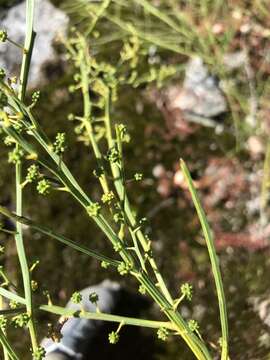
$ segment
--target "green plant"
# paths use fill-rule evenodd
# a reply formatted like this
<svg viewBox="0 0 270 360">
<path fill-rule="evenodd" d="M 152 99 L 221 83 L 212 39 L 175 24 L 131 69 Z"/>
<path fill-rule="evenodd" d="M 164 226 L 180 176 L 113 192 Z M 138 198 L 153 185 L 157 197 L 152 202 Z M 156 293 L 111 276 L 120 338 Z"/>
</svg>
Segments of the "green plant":
<svg viewBox="0 0 270 360">
<path fill-rule="evenodd" d="M 15 306 L 0 311 L 7 321 L 11 315 L 16 325 L 28 327 L 31 340 L 31 349 L 34 359 L 43 359 L 44 351 L 38 343 L 35 325 L 36 313 L 42 311 L 68 316 L 78 316 L 83 318 L 115 322 L 119 324 L 117 330 L 109 334 L 109 342 L 113 344 L 118 341 L 121 328 L 125 325 L 143 326 L 157 329 L 158 338 L 165 341 L 170 334 L 181 336 L 198 360 L 213 359 L 210 351 L 202 338 L 197 322 L 193 320 L 185 321 L 177 307 L 184 299 L 191 300 L 192 290 L 189 284 L 182 284 L 178 299 L 173 299 L 156 262 L 151 245 L 151 241 L 144 231 L 145 219 L 138 219 L 129 201 L 127 183 L 133 180 L 138 181 L 142 180 L 142 174 L 136 173 L 133 179 L 127 179 L 123 151 L 124 144 L 130 140 L 125 124 L 113 124 L 111 117 L 111 105 L 117 98 L 117 86 L 122 83 L 138 85 L 138 76 L 126 77 L 113 66 L 96 60 L 90 52 L 86 38 L 74 29 L 70 38 L 66 44 L 70 58 L 76 68 L 75 84 L 70 87 L 71 91 L 81 91 L 83 99 L 83 114 L 68 116 L 76 124 L 75 129 L 78 136 L 87 146 L 91 146 L 96 159 L 96 168 L 93 173 L 101 185 L 102 195 L 98 201 L 90 198 L 72 174 L 65 162 L 65 151 L 68 146 L 68 139 L 64 133 L 58 133 L 53 141 L 49 139 L 34 114 L 32 109 L 39 97 L 38 92 L 33 95 L 31 104 L 27 105 L 26 94 L 27 81 L 35 35 L 33 30 L 34 0 L 27 0 L 27 26 L 20 80 L 19 91 L 15 90 L 10 82 L 5 80 L 5 76 L 1 76 L 0 87 L 3 105 L 0 115 L 2 129 L 8 138 L 4 143 L 13 146 L 9 161 L 15 165 L 16 177 L 16 214 L 1 206 L 0 213 L 16 221 L 16 230 L 14 235 L 24 283 L 24 296 L 10 289 L 11 284 L 6 276 L 5 286 L 0 287 L 0 297 L 16 302 Z M 37 284 L 32 278 L 24 245 L 22 223 L 100 261 L 103 267 L 110 266 L 122 276 L 133 276 L 139 284 L 140 293 L 147 295 L 158 305 L 162 313 L 167 317 L 167 321 L 156 321 L 105 314 L 99 312 L 91 313 L 83 310 L 79 313 L 52 304 L 49 298 L 48 304 L 37 304 L 34 300 L 34 294 Z M 51 191 L 65 191 L 78 202 L 89 217 L 106 236 L 115 252 L 115 258 L 109 258 L 89 248 L 81 245 L 55 232 L 46 226 L 37 224 L 23 216 L 23 187 L 36 182 L 37 192 L 45 196 Z M 221 349 L 221 360 L 228 360 L 228 332 L 226 306 L 220 271 L 211 233 L 187 168 L 182 160 L 181 166 L 199 216 L 210 256 L 218 297 L 222 332 Z M 0 335 L 0 340 L 4 350 L 5 358 L 19 359 L 8 340 L 8 328 L 3 326 Z M 88 32 L 93 32 L 98 19 L 110 4 L 105 0 Z M 136 44 L 136 36 L 122 57 L 131 61 L 130 67 L 134 67 L 134 53 L 129 59 L 128 54 Z M 71 299 L 75 303 L 81 303 L 81 294 L 75 291 Z M 141 1 L 149 12 L 155 10 L 145 1 Z M 160 73 L 156 72 L 149 80 L 159 80 Z M 33 163 L 28 167 L 24 180 L 25 164 L 29 160 Z M 99 300 L 93 295 L 90 300 L 95 303 Z M 168 23 L 169 19 L 162 16 L 162 20 Z"/>
</svg>

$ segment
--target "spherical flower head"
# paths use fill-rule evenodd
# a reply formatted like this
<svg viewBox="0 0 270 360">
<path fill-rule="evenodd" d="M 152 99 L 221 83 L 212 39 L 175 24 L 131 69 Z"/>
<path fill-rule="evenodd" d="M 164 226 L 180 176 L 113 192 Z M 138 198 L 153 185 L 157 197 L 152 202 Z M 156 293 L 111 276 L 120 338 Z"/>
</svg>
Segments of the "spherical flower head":
<svg viewBox="0 0 270 360">
<path fill-rule="evenodd" d="M 115 243 L 113 247 L 116 252 L 120 252 L 122 249 L 122 245 L 120 241 L 119 241 Z"/>
<path fill-rule="evenodd" d="M 140 294 L 145 295 L 146 294 L 146 290 L 145 286 L 141 285 L 140 285 L 138 290 Z"/>
<path fill-rule="evenodd" d="M 12 127 L 19 133 L 21 133 L 24 127 L 22 123 L 19 121 L 18 121 L 14 123 L 13 122 Z"/>
<path fill-rule="evenodd" d="M 68 117 L 67 117 L 69 121 L 74 121 L 75 119 L 75 115 L 72 113 L 68 114 Z"/>
<path fill-rule="evenodd" d="M 114 148 L 109 149 L 107 153 L 107 160 L 112 163 L 118 163 L 120 160 L 120 155 L 118 149 L 116 147 L 112 147 Z"/>
<path fill-rule="evenodd" d="M 100 204 L 96 202 L 97 203 L 93 203 L 87 207 L 87 212 L 89 216 L 93 217 L 97 217 L 99 215 L 101 208 Z"/>
<path fill-rule="evenodd" d="M 143 174 L 141 173 L 135 173 L 134 177 L 135 181 L 141 181 L 143 178 Z"/>
<path fill-rule="evenodd" d="M 8 137 L 7 135 L 4 139 L 4 143 L 6 146 L 10 146 L 14 144 L 14 140 L 13 137 L 8 135 Z"/>
<path fill-rule="evenodd" d="M 107 192 L 103 194 L 101 199 L 104 204 L 107 203 L 107 204 L 111 204 L 111 203 L 114 199 L 115 197 L 113 192 L 112 191 L 108 191 L 110 192 Z"/>
<path fill-rule="evenodd" d="M 35 91 L 32 95 L 32 102 L 35 103 L 39 100 L 40 96 L 40 91 Z"/>
<path fill-rule="evenodd" d="M 71 297 L 71 301 L 75 304 L 80 304 L 82 300 L 82 296 L 80 292 L 77 291 L 73 293 Z"/>
<path fill-rule="evenodd" d="M 33 354 L 33 360 L 40 360 L 44 359 L 46 355 L 46 351 L 43 347 L 39 346 L 35 352 Z"/>
<path fill-rule="evenodd" d="M 101 262 L 101 267 L 105 269 L 107 269 L 110 265 L 108 262 L 104 261 Z"/>
<path fill-rule="evenodd" d="M 112 331 L 109 335 L 108 337 L 110 345 L 111 344 L 116 344 L 119 340 L 119 334 L 116 332 Z"/>
<path fill-rule="evenodd" d="M 19 328 L 26 327 L 30 319 L 29 315 L 27 313 L 23 313 L 21 314 L 20 314 L 12 318 L 12 322 L 14 323 L 15 327 L 21 327 Z"/>
<path fill-rule="evenodd" d="M 0 30 L 0 42 L 6 42 L 8 38 L 8 36 L 7 31 L 4 30 Z"/>
<path fill-rule="evenodd" d="M 11 309 L 15 309 L 19 307 L 19 303 L 14 300 L 12 300 L 9 302 L 9 306 Z"/>
<path fill-rule="evenodd" d="M 158 329 L 157 333 L 158 339 L 163 340 L 161 341 L 166 341 L 168 337 L 169 334 L 167 329 L 163 327 L 162 327 Z"/>
<path fill-rule="evenodd" d="M 199 326 L 196 320 L 190 319 L 192 320 L 189 320 L 188 324 L 189 328 L 192 332 L 195 332 L 199 330 Z"/>
<path fill-rule="evenodd" d="M 113 215 L 113 216 L 115 223 L 124 223 L 124 217 L 122 213 L 121 212 L 117 212 L 117 213 Z"/>
<path fill-rule="evenodd" d="M 37 190 L 39 194 L 44 195 L 44 196 L 49 194 L 51 189 L 51 185 L 49 181 L 50 180 L 44 179 L 43 179 L 39 181 L 37 185 Z"/>
<path fill-rule="evenodd" d="M 34 293 L 38 288 L 38 284 L 37 281 L 33 280 L 31 280 L 31 287 Z"/>
<path fill-rule="evenodd" d="M 95 292 L 91 293 L 89 295 L 89 301 L 94 304 L 96 304 L 98 302 L 99 298 L 98 294 Z"/>
<path fill-rule="evenodd" d="M 123 276 L 128 274 L 130 272 L 131 268 L 130 264 L 126 264 L 125 262 L 121 262 L 118 266 L 117 269 L 119 273 L 119 274 Z"/>
<path fill-rule="evenodd" d="M 184 283 L 181 287 L 181 292 L 184 297 L 188 300 L 191 301 L 192 299 L 192 295 L 193 289 L 192 285 L 188 284 L 189 283 Z"/>
<path fill-rule="evenodd" d="M 24 153 L 22 149 L 14 148 L 13 151 L 9 152 L 8 157 L 8 162 L 14 164 L 20 164 L 21 160 L 24 155 Z"/>
</svg>

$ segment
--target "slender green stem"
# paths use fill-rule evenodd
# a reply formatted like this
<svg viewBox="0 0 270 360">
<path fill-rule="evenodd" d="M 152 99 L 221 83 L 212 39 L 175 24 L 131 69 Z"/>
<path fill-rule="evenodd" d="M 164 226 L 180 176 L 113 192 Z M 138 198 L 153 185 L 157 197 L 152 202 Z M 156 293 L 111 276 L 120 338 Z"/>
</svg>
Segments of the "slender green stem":
<svg viewBox="0 0 270 360">
<path fill-rule="evenodd" d="M 209 225 L 198 195 L 193 183 L 190 173 L 184 161 L 182 159 L 180 163 L 181 168 L 189 188 L 192 198 L 195 207 L 199 218 L 207 246 L 213 273 L 217 294 L 219 306 L 220 316 L 222 335 L 222 349 L 221 360 L 228 360 L 228 342 L 229 338 L 228 333 L 228 322 L 227 315 L 226 302 L 222 279 L 219 263 L 218 257 L 215 250 L 214 242 L 212 232 Z"/>
<path fill-rule="evenodd" d="M 106 98 L 105 107 L 105 122 L 107 137 L 108 147 L 113 148 L 115 141 L 113 138 L 112 133 L 110 117 L 110 98 L 109 93 Z M 159 271 L 155 261 L 153 257 L 149 257 L 149 262 L 153 270 L 161 290 L 172 305 L 173 300 L 168 290 L 164 280 L 162 276 Z M 119 168 L 116 164 L 112 163 L 111 168 L 114 180 L 114 185 L 120 199 L 125 192 L 123 184 L 121 180 L 121 176 Z M 126 216 L 129 221 L 132 228 L 136 228 L 137 224 L 136 220 L 131 210 L 130 203 L 127 195 L 125 195 L 124 202 L 124 209 Z M 145 252 L 149 252 L 149 241 L 145 237 L 140 228 L 136 233 L 136 234 Z"/>
<path fill-rule="evenodd" d="M 16 224 L 17 232 L 15 236 L 16 245 L 23 278 L 24 289 L 26 302 L 27 311 L 30 318 L 28 326 L 31 339 L 32 347 L 33 352 L 37 350 L 38 344 L 36 335 L 35 324 L 33 316 L 32 291 L 31 286 L 31 282 L 27 259 L 24 246 L 22 224 L 18 222 Z M 26 33 L 24 47 L 25 50 L 23 56 L 20 77 L 20 85 L 18 98 L 24 102 L 26 90 L 33 46 L 35 36 L 33 30 L 34 8 L 34 0 L 27 0 L 26 5 Z M 18 162 L 15 167 L 16 173 L 16 212 L 20 217 L 23 211 L 22 202 L 23 197 L 21 184 L 22 182 L 22 162 Z M 20 145 L 16 144 L 16 149 L 20 150 Z"/>
<path fill-rule="evenodd" d="M 121 323 L 122 321 L 125 325 L 138 326 L 152 328 L 156 328 L 164 327 L 171 330 L 174 330 L 174 327 L 171 322 L 154 321 L 136 318 L 121 316 L 97 312 L 88 312 L 83 310 L 81 311 L 76 310 L 52 305 L 42 305 L 38 308 L 41 310 L 55 314 L 68 317 L 75 317 L 96 320 Z"/>
</svg>

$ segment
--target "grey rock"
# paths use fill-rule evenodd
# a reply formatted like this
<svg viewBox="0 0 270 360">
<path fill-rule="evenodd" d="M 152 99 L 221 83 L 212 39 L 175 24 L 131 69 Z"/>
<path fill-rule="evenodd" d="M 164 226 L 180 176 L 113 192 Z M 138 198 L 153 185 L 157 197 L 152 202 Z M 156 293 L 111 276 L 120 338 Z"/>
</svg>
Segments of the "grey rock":
<svg viewBox="0 0 270 360">
<path fill-rule="evenodd" d="M 65 13 L 55 7 L 48 0 L 36 0 L 34 28 L 37 34 L 32 59 L 28 85 L 33 88 L 45 81 L 45 75 L 43 71 L 46 65 L 56 62 L 57 56 L 53 45 L 57 37 L 64 36 L 67 30 L 68 18 Z M 3 12 L 2 13 L 0 28 L 4 29 L 8 32 L 8 36 L 17 43 L 23 44 L 25 33 L 25 11 L 26 3 L 25 1 Z M 22 56 L 21 50 L 8 42 L 0 45 L 0 67 L 4 68 L 7 72 L 8 76 L 19 76 L 19 72 Z"/>
<path fill-rule="evenodd" d="M 208 69 L 204 64 L 201 58 L 195 57 L 188 62 L 186 69 L 184 83 L 182 89 L 177 92 L 177 96 L 175 96 L 171 103 L 171 107 L 178 108 L 183 112 L 206 118 L 213 118 L 227 111 L 227 105 L 225 97 L 219 86 L 218 79 L 213 76 L 209 73 Z"/>
</svg>

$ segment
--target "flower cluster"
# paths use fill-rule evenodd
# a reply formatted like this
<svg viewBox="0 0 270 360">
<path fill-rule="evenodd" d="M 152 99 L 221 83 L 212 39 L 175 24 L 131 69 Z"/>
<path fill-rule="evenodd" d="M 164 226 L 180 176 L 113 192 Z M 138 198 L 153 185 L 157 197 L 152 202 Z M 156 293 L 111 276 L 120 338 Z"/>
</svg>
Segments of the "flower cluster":
<svg viewBox="0 0 270 360">
<path fill-rule="evenodd" d="M 135 181 L 141 181 L 143 178 L 143 174 L 141 173 L 135 173 L 134 176 Z"/>
<path fill-rule="evenodd" d="M 53 151 L 58 155 L 64 153 L 66 146 L 66 134 L 64 133 L 57 133 L 54 144 L 53 145 Z"/>
<path fill-rule="evenodd" d="M 6 42 L 8 38 L 8 36 L 7 31 L 4 30 L 0 30 L 0 42 Z"/>
<path fill-rule="evenodd" d="M 12 322 L 14 323 L 15 327 L 19 327 L 21 328 L 27 326 L 28 323 L 30 319 L 29 315 L 27 313 L 23 313 L 21 314 L 20 314 L 12 318 Z"/>
<path fill-rule="evenodd" d="M 29 167 L 28 166 L 26 180 L 28 183 L 32 183 L 34 181 L 38 179 L 39 175 L 39 169 L 37 165 L 34 164 Z"/>
<path fill-rule="evenodd" d="M 145 295 L 146 293 L 146 289 L 144 285 L 140 285 L 138 290 L 140 294 Z"/>
<path fill-rule="evenodd" d="M 39 194 L 44 195 L 44 196 L 49 194 L 51 189 L 51 185 L 48 179 L 43 179 L 39 181 L 37 185 L 37 190 Z"/>
<path fill-rule="evenodd" d="M 31 280 L 31 287 L 34 293 L 38 288 L 38 284 L 37 281 L 33 280 Z"/>
<path fill-rule="evenodd" d="M 107 192 L 103 194 L 101 199 L 104 204 L 106 203 L 111 204 L 112 201 L 114 200 L 115 196 L 113 192 L 112 191 L 108 191 L 110 192 Z"/>
<path fill-rule="evenodd" d="M 122 249 L 122 243 L 119 241 L 117 242 L 113 245 L 113 247 L 116 252 L 120 252 Z"/>
<path fill-rule="evenodd" d="M 14 144 L 14 140 L 13 137 L 8 135 L 8 137 L 7 135 L 4 139 L 4 143 L 6 146 L 10 146 Z"/>
<path fill-rule="evenodd" d="M 14 164 L 20 164 L 21 160 L 24 155 L 24 153 L 22 149 L 18 148 L 14 148 L 13 151 L 9 152 L 8 157 L 8 162 Z"/>
<path fill-rule="evenodd" d="M 32 95 L 32 104 L 35 105 L 39 99 L 40 97 L 40 91 L 35 91 Z"/>
<path fill-rule="evenodd" d="M 73 293 L 71 297 L 71 301 L 75 304 L 79 304 L 82 300 L 82 296 L 80 292 L 77 291 Z"/>
<path fill-rule="evenodd" d="M 109 334 L 108 338 L 109 340 L 110 345 L 111 344 L 116 344 L 119 340 L 119 334 L 117 332 L 113 331 Z"/>
<path fill-rule="evenodd" d="M 158 329 L 157 333 L 158 339 L 163 340 L 161 341 L 166 341 L 168 337 L 169 334 L 167 329 L 163 327 L 162 327 Z"/>
<path fill-rule="evenodd" d="M 33 355 L 33 360 L 41 360 L 45 358 L 46 354 L 46 350 L 41 346 L 40 345 L 37 349 L 37 350 L 34 351 L 32 355 Z"/>
<path fill-rule="evenodd" d="M 4 315 L 0 315 L 0 329 L 3 331 L 5 331 L 7 324 L 7 318 L 4 317 Z"/>
<path fill-rule="evenodd" d="M 184 283 L 181 287 L 181 291 L 183 298 L 184 296 L 187 300 L 191 301 L 192 299 L 192 295 L 193 289 L 192 285 L 188 284 L 189 283 Z"/>
<path fill-rule="evenodd" d="M 99 299 L 99 297 L 97 293 L 95 292 L 91 293 L 89 295 L 89 301 L 94 304 L 98 304 L 97 303 Z"/>
<path fill-rule="evenodd" d="M 119 274 L 123 276 L 128 274 L 129 273 L 131 269 L 131 265 L 124 262 L 122 262 L 118 265 L 117 269 L 119 273 Z"/>
<path fill-rule="evenodd" d="M 112 147 L 114 148 L 109 149 L 107 153 L 107 156 L 106 157 L 109 162 L 114 163 L 118 163 L 120 160 L 120 155 L 118 149 L 116 147 Z"/>
<path fill-rule="evenodd" d="M 101 262 L 101 267 L 105 269 L 107 269 L 110 265 L 108 262 L 104 261 Z"/>
<path fill-rule="evenodd" d="M 192 319 L 188 321 L 188 325 L 190 330 L 193 332 L 197 332 L 199 330 L 199 326 L 197 321 Z"/>
<path fill-rule="evenodd" d="M 95 202 L 95 203 L 90 204 L 92 205 L 87 206 L 87 209 L 86 209 L 89 216 L 93 217 L 97 217 L 99 215 L 101 208 L 101 207 L 99 203 Z"/>
<path fill-rule="evenodd" d="M 117 211 L 119 212 L 116 212 L 113 216 L 115 223 L 124 223 L 124 217 L 121 211 Z"/>
</svg>

